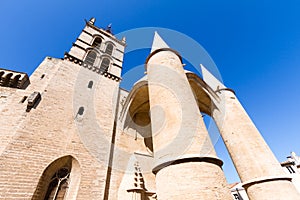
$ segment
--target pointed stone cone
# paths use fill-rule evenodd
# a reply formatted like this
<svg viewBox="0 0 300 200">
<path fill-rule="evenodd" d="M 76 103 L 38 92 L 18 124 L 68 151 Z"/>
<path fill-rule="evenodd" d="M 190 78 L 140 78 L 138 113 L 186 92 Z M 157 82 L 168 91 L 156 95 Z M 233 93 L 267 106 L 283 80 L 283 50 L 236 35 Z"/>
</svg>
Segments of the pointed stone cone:
<svg viewBox="0 0 300 200">
<path fill-rule="evenodd" d="M 159 35 L 155 33 L 152 50 L 146 62 L 147 66 L 150 104 L 151 124 L 153 140 L 155 165 L 153 170 L 156 175 L 157 194 L 159 199 L 170 199 L 174 200 L 189 199 L 218 199 L 226 200 L 231 198 L 227 184 L 221 167 L 223 162 L 217 158 L 214 148 L 211 142 L 200 112 L 182 65 L 181 57 L 177 52 L 169 48 Z"/>
<path fill-rule="evenodd" d="M 203 78 L 204 81 L 215 91 L 219 89 L 223 89 L 227 87 L 213 75 L 201 64 L 200 65 L 201 69 Z"/>
<path fill-rule="evenodd" d="M 155 30 L 153 42 L 152 44 L 151 53 L 155 51 L 156 50 L 164 48 L 170 48 L 166 43 Z"/>
</svg>

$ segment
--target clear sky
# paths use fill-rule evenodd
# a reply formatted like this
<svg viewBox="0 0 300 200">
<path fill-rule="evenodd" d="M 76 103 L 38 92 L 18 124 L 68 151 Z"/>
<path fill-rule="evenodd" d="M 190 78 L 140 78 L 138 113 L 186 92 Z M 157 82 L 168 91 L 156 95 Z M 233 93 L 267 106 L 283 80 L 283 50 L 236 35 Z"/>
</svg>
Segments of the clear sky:
<svg viewBox="0 0 300 200">
<path fill-rule="evenodd" d="M 119 0 L 97 0 L 85 1 L 55 0 L 47 1 L 29 0 L 25 1 L 3 0 L 0 5 L 0 45 L 0 67 L 32 73 L 45 56 L 62 58 L 65 51 L 68 51 L 82 29 L 84 25 L 84 18 L 97 17 L 96 26 L 104 27 L 112 22 L 114 34 L 138 27 L 160 27 L 172 29 L 187 35 L 203 46 L 217 65 L 226 86 L 235 90 L 238 97 L 280 162 L 292 151 L 300 154 L 300 139 L 299 135 L 300 115 L 300 108 L 296 106 L 300 101 L 300 91 L 299 87 L 300 75 L 300 2 L 296 0 L 279 1 L 275 0 L 230 0 L 226 1 L 220 0 L 188 0 L 184 1 L 174 0 L 165 1 L 151 0 Z M 143 64 L 148 53 L 144 51 L 131 52 L 125 60 L 124 72 L 128 71 L 134 65 Z M 225 162 L 224 169 L 230 183 L 237 180 L 223 145 L 219 142 L 216 146 L 218 154 Z"/>
</svg>

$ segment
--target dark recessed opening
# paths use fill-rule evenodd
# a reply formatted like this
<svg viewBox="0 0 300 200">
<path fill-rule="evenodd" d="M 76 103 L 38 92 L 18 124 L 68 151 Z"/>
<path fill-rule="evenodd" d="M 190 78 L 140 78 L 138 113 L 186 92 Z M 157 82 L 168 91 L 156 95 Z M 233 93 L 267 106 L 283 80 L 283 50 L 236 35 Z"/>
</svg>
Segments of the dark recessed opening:
<svg viewBox="0 0 300 200">
<path fill-rule="evenodd" d="M 89 81 L 88 88 L 91 89 L 92 89 L 93 85 L 93 81 Z"/>
<path fill-rule="evenodd" d="M 20 103 L 24 103 L 27 98 L 27 96 L 25 96 L 21 99 Z"/>
<path fill-rule="evenodd" d="M 45 74 L 42 74 L 40 78 L 43 79 L 45 76 Z"/>
<path fill-rule="evenodd" d="M 79 115 L 83 115 L 84 111 L 84 107 L 80 107 L 77 114 Z"/>
</svg>

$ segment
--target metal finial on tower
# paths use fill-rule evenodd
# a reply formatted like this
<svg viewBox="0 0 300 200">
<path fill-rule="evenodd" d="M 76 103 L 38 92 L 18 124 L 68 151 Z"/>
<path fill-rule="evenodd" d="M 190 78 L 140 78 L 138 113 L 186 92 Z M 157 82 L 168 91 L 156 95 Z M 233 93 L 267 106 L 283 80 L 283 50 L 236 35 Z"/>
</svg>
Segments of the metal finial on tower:
<svg viewBox="0 0 300 200">
<path fill-rule="evenodd" d="M 106 31 L 107 32 L 108 32 L 112 34 L 112 23 L 111 23 L 107 26 Z"/>
</svg>

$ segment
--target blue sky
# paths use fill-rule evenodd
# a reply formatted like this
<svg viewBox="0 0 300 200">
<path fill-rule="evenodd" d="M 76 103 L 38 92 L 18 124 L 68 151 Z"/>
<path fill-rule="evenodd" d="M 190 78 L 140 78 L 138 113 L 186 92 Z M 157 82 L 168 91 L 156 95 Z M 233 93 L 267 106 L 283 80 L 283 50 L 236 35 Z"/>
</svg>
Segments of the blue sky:
<svg viewBox="0 0 300 200">
<path fill-rule="evenodd" d="M 0 8 L 0 22 L 1 26 L 0 37 L 0 67 L 23 71 L 31 74 L 45 56 L 49 56 L 61 58 L 69 49 L 84 26 L 84 19 L 88 19 L 93 16 L 97 18 L 96 25 L 104 27 L 112 22 L 113 30 L 116 33 L 139 27 L 160 27 L 172 29 L 185 34 L 192 38 L 204 47 L 216 64 L 220 72 L 225 85 L 235 90 L 238 97 L 278 159 L 282 162 L 291 150 L 300 153 L 299 136 L 300 110 L 297 106 L 300 101 L 300 91 L 299 87 L 300 73 L 300 2 L 296 0 L 279 1 L 235 0 L 180 1 L 136 0 L 118 1 L 114 0 L 70 1 L 53 0 L 49 1 L 26 0 L 28 1 L 2 0 Z M 125 55 L 124 73 L 135 65 L 143 64 L 148 53 L 147 51 L 138 51 Z M 237 180 L 222 144 L 218 144 L 216 148 L 220 157 L 225 161 L 224 169 L 228 176 L 229 183 Z"/>
</svg>

